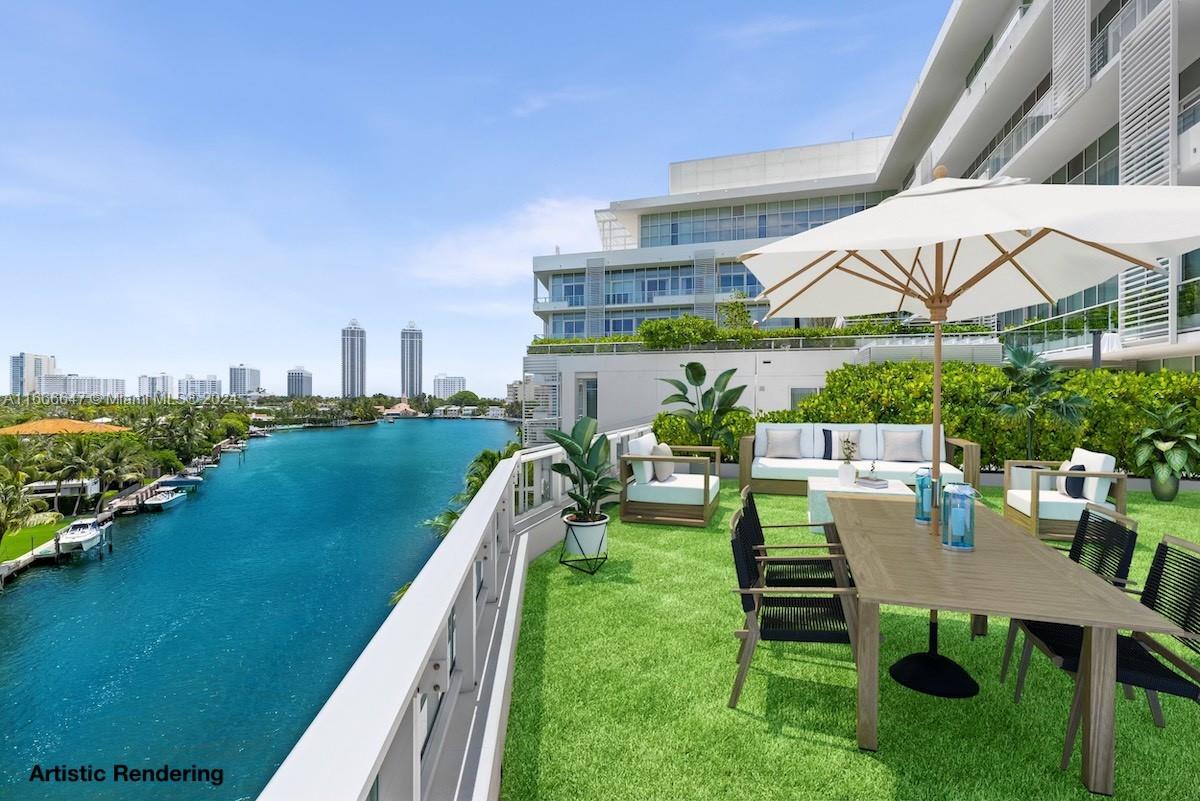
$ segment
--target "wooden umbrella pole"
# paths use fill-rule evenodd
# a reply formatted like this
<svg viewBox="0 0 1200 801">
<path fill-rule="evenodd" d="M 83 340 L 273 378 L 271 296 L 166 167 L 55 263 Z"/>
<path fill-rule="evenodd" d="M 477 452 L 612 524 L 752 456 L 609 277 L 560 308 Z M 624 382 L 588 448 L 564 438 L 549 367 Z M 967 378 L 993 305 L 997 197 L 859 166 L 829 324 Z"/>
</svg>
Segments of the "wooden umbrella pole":
<svg viewBox="0 0 1200 801">
<path fill-rule="evenodd" d="M 940 436 L 941 429 L 942 373 L 942 321 L 934 320 L 933 372 L 932 437 L 932 460 L 931 473 L 932 477 L 931 500 L 931 519 L 930 532 L 935 538 L 940 536 L 940 471 L 942 444 Z"/>
</svg>

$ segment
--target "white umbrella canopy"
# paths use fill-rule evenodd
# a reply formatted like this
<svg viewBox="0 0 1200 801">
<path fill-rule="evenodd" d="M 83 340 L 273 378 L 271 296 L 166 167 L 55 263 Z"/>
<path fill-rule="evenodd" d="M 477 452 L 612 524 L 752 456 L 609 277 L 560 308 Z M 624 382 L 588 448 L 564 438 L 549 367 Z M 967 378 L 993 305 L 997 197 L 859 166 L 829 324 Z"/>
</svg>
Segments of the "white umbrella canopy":
<svg viewBox="0 0 1200 801">
<path fill-rule="evenodd" d="M 1200 248 L 1200 187 L 1042 185 L 1009 178 L 979 180 L 943 178 L 898 194 L 875 207 L 788 238 L 742 256 L 742 260 L 766 288 L 762 296 L 770 301 L 770 316 L 806 317 L 906 311 L 939 320 L 962 320 L 1061 298 L 1104 281 L 1133 265 L 1155 270 L 1155 260 Z"/>
</svg>

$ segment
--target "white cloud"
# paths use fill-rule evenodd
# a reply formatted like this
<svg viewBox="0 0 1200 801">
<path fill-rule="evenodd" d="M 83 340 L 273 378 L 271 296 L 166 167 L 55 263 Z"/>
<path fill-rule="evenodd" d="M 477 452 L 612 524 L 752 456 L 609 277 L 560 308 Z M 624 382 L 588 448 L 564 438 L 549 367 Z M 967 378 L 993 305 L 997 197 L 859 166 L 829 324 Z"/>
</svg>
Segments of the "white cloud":
<svg viewBox="0 0 1200 801">
<path fill-rule="evenodd" d="M 530 202 L 499 219 L 460 226 L 414 247 L 410 266 L 403 271 L 434 283 L 465 288 L 492 288 L 508 286 L 530 280 L 532 257 L 552 253 L 557 245 L 564 252 L 594 251 L 601 247 L 593 210 L 604 205 L 602 201 L 589 198 L 543 198 Z"/>
<path fill-rule="evenodd" d="M 518 117 L 526 117 L 540 112 L 554 105 L 566 103 L 574 103 L 589 102 L 603 97 L 609 94 L 611 90 L 583 87 L 569 87 L 550 91 L 529 92 L 511 110 L 512 115 Z"/>
<path fill-rule="evenodd" d="M 739 24 L 722 25 L 710 29 L 710 37 L 739 47 L 750 47 L 760 45 L 773 38 L 829 27 L 832 21 L 824 19 L 809 17 L 769 16 L 759 16 Z"/>
</svg>

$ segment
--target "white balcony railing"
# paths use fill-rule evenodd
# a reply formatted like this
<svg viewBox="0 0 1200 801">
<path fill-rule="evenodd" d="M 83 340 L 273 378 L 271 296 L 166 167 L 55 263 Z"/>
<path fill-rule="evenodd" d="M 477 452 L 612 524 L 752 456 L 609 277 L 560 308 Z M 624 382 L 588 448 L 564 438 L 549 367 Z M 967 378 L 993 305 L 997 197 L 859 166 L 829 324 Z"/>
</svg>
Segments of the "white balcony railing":
<svg viewBox="0 0 1200 801">
<path fill-rule="evenodd" d="M 1053 92 L 1048 92 L 1034 104 L 1034 105 L 976 169 L 970 177 L 975 178 L 989 178 L 999 173 L 1026 144 L 1049 122 L 1053 115 Z"/>
<path fill-rule="evenodd" d="M 1132 0 L 1098 33 L 1091 43 L 1090 69 L 1092 76 L 1096 74 L 1119 53 L 1123 41 L 1161 0 Z"/>
<path fill-rule="evenodd" d="M 498 797 L 512 673 L 527 563 L 561 539 L 563 525 L 557 520 L 565 498 L 564 480 L 550 469 L 564 454 L 556 445 L 525 449 L 500 462 L 260 794 L 259 801 L 395 801 L 491 799 Z M 629 440 L 650 430 L 644 425 L 608 433 L 614 462 L 627 450 Z"/>
</svg>

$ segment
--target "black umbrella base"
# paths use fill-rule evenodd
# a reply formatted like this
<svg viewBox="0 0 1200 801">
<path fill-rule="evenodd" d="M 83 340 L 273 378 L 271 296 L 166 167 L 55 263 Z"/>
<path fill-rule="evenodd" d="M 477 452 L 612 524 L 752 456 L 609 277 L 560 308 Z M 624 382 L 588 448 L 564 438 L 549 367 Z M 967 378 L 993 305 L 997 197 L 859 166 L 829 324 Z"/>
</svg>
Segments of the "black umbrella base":
<svg viewBox="0 0 1200 801">
<path fill-rule="evenodd" d="M 942 698 L 968 698 L 976 696 L 979 692 L 979 686 L 961 666 L 951 659 L 938 653 L 928 651 L 910 654 L 892 665 L 889 671 L 892 678 L 900 684 L 918 692 Z"/>
</svg>

